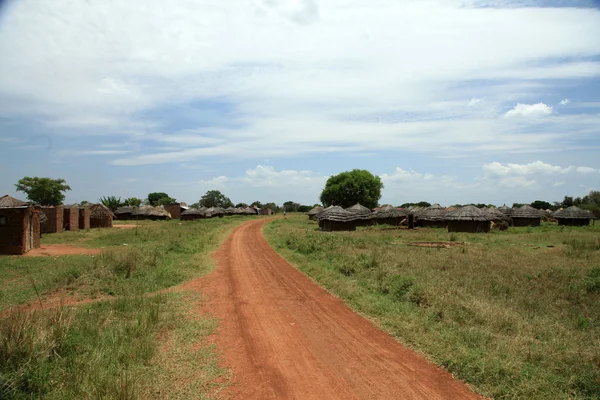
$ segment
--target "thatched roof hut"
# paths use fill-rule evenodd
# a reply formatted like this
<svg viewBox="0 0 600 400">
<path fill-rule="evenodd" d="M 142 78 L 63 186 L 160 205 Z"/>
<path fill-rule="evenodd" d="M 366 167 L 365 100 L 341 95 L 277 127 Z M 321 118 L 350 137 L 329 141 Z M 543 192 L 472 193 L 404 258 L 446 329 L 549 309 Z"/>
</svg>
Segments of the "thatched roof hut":
<svg viewBox="0 0 600 400">
<path fill-rule="evenodd" d="M 308 217 L 310 220 L 314 220 L 316 215 L 324 210 L 324 208 L 320 206 L 316 206 L 307 212 Z"/>
<path fill-rule="evenodd" d="M 590 211 L 584 210 L 576 206 L 572 206 L 565 209 L 559 210 L 552 215 L 557 221 L 559 225 L 572 226 L 585 226 L 589 225 L 590 221 L 594 219 L 594 215 Z"/>
<path fill-rule="evenodd" d="M 374 224 L 375 220 L 375 214 L 369 208 L 365 207 L 358 203 L 350 207 L 346 208 L 346 211 L 350 212 L 356 216 L 356 226 L 369 226 Z"/>
<path fill-rule="evenodd" d="M 180 216 L 180 219 L 184 221 L 187 220 L 193 220 L 206 218 L 206 208 L 202 207 L 200 208 L 190 208 L 182 212 Z"/>
<path fill-rule="evenodd" d="M 492 219 L 492 221 L 497 222 L 505 222 L 512 223 L 512 219 L 498 209 L 493 207 L 483 207 L 481 210 L 488 214 Z"/>
<path fill-rule="evenodd" d="M 438 203 L 432 205 L 419 212 L 417 216 L 417 225 L 428 227 L 445 227 L 446 225 L 444 220 L 444 216 L 449 212 L 445 208 L 441 207 Z"/>
<path fill-rule="evenodd" d="M 443 219 L 447 222 L 448 232 L 453 232 L 486 233 L 490 231 L 490 222 L 492 218 L 491 216 L 473 205 L 468 205 L 459 208 L 456 210 L 446 214 Z"/>
<path fill-rule="evenodd" d="M 114 213 L 117 219 L 122 220 L 128 220 L 135 219 L 133 216 L 134 212 L 135 212 L 137 207 L 129 206 L 123 206 L 114 211 Z"/>
<path fill-rule="evenodd" d="M 319 227 L 324 231 L 356 231 L 356 223 L 357 218 L 355 214 L 343 209 L 342 207 L 336 206 L 330 206 L 317 215 L 317 218 L 319 222 Z"/>
<path fill-rule="evenodd" d="M 375 218 L 377 224 L 385 224 L 390 225 L 397 226 L 407 217 L 407 213 L 394 207 L 390 205 L 384 205 L 375 212 Z"/>
<path fill-rule="evenodd" d="M 115 218 L 115 214 L 108 208 L 102 204 L 95 204 L 90 207 L 90 228 L 111 228 L 113 225 L 113 219 Z"/>
<path fill-rule="evenodd" d="M 514 210 L 510 216 L 513 220 L 513 225 L 516 227 L 521 226 L 540 226 L 543 215 L 541 211 L 532 207 L 529 205 L 525 205 L 521 207 Z"/>
<path fill-rule="evenodd" d="M 142 206 L 134 210 L 132 214 L 133 219 L 141 219 L 160 220 L 166 220 L 171 219 L 171 215 L 165 210 L 163 208 L 150 206 L 151 205 L 145 205 L 147 206 Z"/>
<path fill-rule="evenodd" d="M 499 211 L 506 215 L 510 217 L 512 214 L 514 210 L 513 209 L 509 207 L 505 204 L 497 209 L 499 210 Z"/>
<path fill-rule="evenodd" d="M 28 206 L 30 203 L 17 199 L 8 195 L 7 195 L 0 197 L 0 208 L 8 208 L 21 207 Z"/>
<path fill-rule="evenodd" d="M 205 213 L 207 218 L 218 217 L 222 217 L 225 215 L 225 211 L 223 208 L 219 207 L 211 207 L 207 209 L 206 208 Z"/>
</svg>

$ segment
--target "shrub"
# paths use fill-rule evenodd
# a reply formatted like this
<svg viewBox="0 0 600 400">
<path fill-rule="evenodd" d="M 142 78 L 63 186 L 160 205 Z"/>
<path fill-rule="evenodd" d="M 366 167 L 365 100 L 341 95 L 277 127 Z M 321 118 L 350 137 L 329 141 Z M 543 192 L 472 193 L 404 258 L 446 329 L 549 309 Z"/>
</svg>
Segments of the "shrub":
<svg viewBox="0 0 600 400">
<path fill-rule="evenodd" d="M 585 284 L 586 290 L 590 293 L 600 293 L 600 267 L 595 267 L 589 270 L 587 275 Z"/>
</svg>

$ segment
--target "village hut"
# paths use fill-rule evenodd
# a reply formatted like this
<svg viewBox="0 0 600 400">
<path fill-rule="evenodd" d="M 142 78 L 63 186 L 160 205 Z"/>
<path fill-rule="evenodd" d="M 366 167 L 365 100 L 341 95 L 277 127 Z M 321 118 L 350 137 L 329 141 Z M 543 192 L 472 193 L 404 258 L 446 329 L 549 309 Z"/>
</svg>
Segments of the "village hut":
<svg viewBox="0 0 600 400">
<path fill-rule="evenodd" d="M 356 216 L 356 220 L 355 222 L 356 226 L 369 226 L 374 225 L 375 221 L 375 215 L 369 208 L 365 207 L 358 203 L 345 209 Z"/>
<path fill-rule="evenodd" d="M 491 217 L 493 222 L 498 223 L 502 222 L 511 223 L 512 219 L 498 209 L 494 207 L 483 207 L 481 210 L 488 214 Z"/>
<path fill-rule="evenodd" d="M 425 227 L 440 228 L 445 228 L 446 224 L 444 220 L 444 216 L 449 212 L 442 208 L 437 202 L 418 213 L 417 220 L 417 225 Z"/>
<path fill-rule="evenodd" d="M 188 209 L 188 207 L 184 204 L 186 203 L 171 203 L 173 204 L 168 204 L 163 206 L 164 209 L 170 214 L 173 219 L 180 219 L 181 213 Z"/>
<path fill-rule="evenodd" d="M 444 218 L 447 224 L 448 233 L 449 232 L 486 233 L 490 231 L 490 222 L 492 218 L 489 214 L 472 205 L 468 205 L 459 208 L 456 210 L 446 214 Z"/>
<path fill-rule="evenodd" d="M 260 213 L 262 215 L 273 215 L 274 213 L 274 211 L 270 208 L 266 207 L 262 207 Z"/>
<path fill-rule="evenodd" d="M 19 207 L 28 206 L 30 203 L 20 200 L 8 195 L 7 195 L 0 197 L 0 208 L 12 208 Z"/>
<path fill-rule="evenodd" d="M 146 220 L 167 220 L 171 219 L 171 215 L 163 208 L 150 206 L 151 205 L 145 205 L 147 206 L 142 206 L 136 209 L 132 214 L 133 219 Z"/>
<path fill-rule="evenodd" d="M 200 208 L 190 208 L 181 213 L 180 218 L 183 221 L 188 221 L 193 220 L 202 219 L 206 218 L 206 208 L 202 207 Z"/>
<path fill-rule="evenodd" d="M 76 205 L 65 205 L 63 208 L 63 222 L 64 230 L 69 231 L 77 231 L 79 228 L 79 207 Z"/>
<path fill-rule="evenodd" d="M 0 207 L 0 254 L 14 255 L 18 255 L 26 253 L 31 249 L 40 247 L 40 225 L 41 209 L 39 206 L 24 205 L 15 207 Z"/>
<path fill-rule="evenodd" d="M 206 209 L 205 213 L 207 218 L 217 217 L 221 218 L 225 215 L 225 211 L 223 208 L 219 207 L 211 207 L 207 209 Z"/>
<path fill-rule="evenodd" d="M 383 224 L 395 226 L 399 226 L 403 220 L 407 217 L 407 213 L 394 207 L 390 205 L 384 205 L 375 212 L 375 219 L 377 224 Z"/>
<path fill-rule="evenodd" d="M 112 228 L 115 215 L 111 210 L 102 204 L 95 204 L 90 207 L 90 228 Z"/>
<path fill-rule="evenodd" d="M 120 220 L 131 220 L 136 218 L 133 215 L 136 210 L 137 207 L 129 206 L 122 206 L 124 207 L 120 207 L 116 210 L 114 212 L 115 217 Z"/>
<path fill-rule="evenodd" d="M 64 231 L 64 206 L 52 206 L 50 207 L 41 207 L 41 211 L 46 217 L 46 222 L 44 223 L 41 222 L 41 233 L 56 233 Z"/>
<path fill-rule="evenodd" d="M 509 216 L 510 217 L 514 211 L 515 210 L 509 207 L 504 204 L 504 205 L 498 208 L 498 210 L 507 216 Z"/>
<path fill-rule="evenodd" d="M 79 229 L 84 229 L 82 230 L 90 229 L 90 221 L 91 209 L 89 208 L 93 205 L 87 203 L 84 205 L 79 207 L 79 212 L 78 225 Z"/>
<path fill-rule="evenodd" d="M 513 224 L 515 227 L 534 226 L 538 226 L 541 224 L 542 214 L 539 210 L 534 208 L 529 205 L 525 205 L 521 207 L 514 210 L 510 216 L 513 220 Z"/>
<path fill-rule="evenodd" d="M 235 215 L 237 212 L 237 210 L 233 207 L 230 206 L 230 207 L 224 209 L 225 216 L 226 215 Z"/>
<path fill-rule="evenodd" d="M 322 211 L 324 210 L 324 208 L 320 206 L 316 206 L 307 212 L 307 213 L 309 220 L 314 220 L 316 215 Z"/>
<path fill-rule="evenodd" d="M 569 226 L 586 226 L 590 224 L 590 221 L 594 219 L 594 215 L 590 211 L 584 210 L 576 206 L 572 206 L 565 209 L 557 211 L 553 216 L 557 221 L 558 225 Z"/>
<path fill-rule="evenodd" d="M 330 206 L 318 215 L 319 226 L 322 231 L 356 231 L 356 215 L 338 206 Z"/>
</svg>

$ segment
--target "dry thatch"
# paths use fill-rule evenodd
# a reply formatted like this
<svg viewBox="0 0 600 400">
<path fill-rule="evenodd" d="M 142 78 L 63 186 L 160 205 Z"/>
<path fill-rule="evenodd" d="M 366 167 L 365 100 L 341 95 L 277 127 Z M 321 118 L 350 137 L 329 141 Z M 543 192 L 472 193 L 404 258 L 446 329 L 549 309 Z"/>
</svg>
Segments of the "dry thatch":
<svg viewBox="0 0 600 400">
<path fill-rule="evenodd" d="M 472 205 L 467 205 L 449 213 L 444 216 L 444 220 L 449 221 L 479 221 L 483 222 L 487 221 L 491 221 L 492 217 L 483 211 L 476 207 Z"/>
<path fill-rule="evenodd" d="M 329 210 L 336 206 L 331 205 L 323 209 L 318 213 L 313 216 L 314 221 L 315 220 L 319 220 L 321 215 L 321 214 L 328 210 Z"/>
<path fill-rule="evenodd" d="M 115 214 L 108 208 L 102 204 L 94 204 L 90 206 L 90 218 L 93 219 L 105 219 L 109 217 L 111 218 L 115 218 Z"/>
<path fill-rule="evenodd" d="M 324 208 L 320 206 L 316 206 L 309 210 L 307 214 L 310 220 L 311 218 L 311 220 L 315 219 L 315 216 L 324 210 Z"/>
<path fill-rule="evenodd" d="M 130 215 L 134 213 L 136 209 L 136 207 L 130 206 L 124 206 L 119 208 L 113 213 L 118 217 L 121 215 L 125 215 L 129 214 Z"/>
<path fill-rule="evenodd" d="M 7 195 L 0 197 L 0 208 L 6 208 L 21 207 L 29 205 L 29 203 L 12 197 L 8 195 Z"/>
<path fill-rule="evenodd" d="M 132 216 L 140 218 L 155 219 L 171 219 L 171 215 L 167 211 L 162 208 L 150 206 L 151 205 L 145 205 L 147 206 L 142 206 L 136 209 L 132 214 Z"/>
<path fill-rule="evenodd" d="M 508 222 L 511 220 L 510 217 L 505 214 L 498 209 L 496 208 L 491 207 L 489 208 L 486 207 L 482 208 L 482 212 L 483 211 L 489 215 L 490 215 L 493 221 L 504 221 Z"/>
<path fill-rule="evenodd" d="M 420 221 L 444 221 L 444 216 L 448 212 L 442 207 L 436 203 L 424 209 L 422 212 L 418 213 L 417 219 Z"/>
<path fill-rule="evenodd" d="M 338 206 L 330 206 L 317 215 L 318 221 L 324 220 L 342 222 L 348 222 L 353 221 L 357 219 L 356 215 Z"/>
<path fill-rule="evenodd" d="M 365 220 L 370 220 L 374 218 L 375 218 L 375 214 L 369 209 L 368 208 L 361 205 L 361 204 L 358 203 L 353 206 L 347 208 L 346 211 L 350 212 L 356 216 L 356 219 Z"/>
<path fill-rule="evenodd" d="M 510 217 L 512 214 L 514 210 L 513 209 L 509 207 L 505 204 L 497 209 L 505 215 Z"/>
<path fill-rule="evenodd" d="M 527 218 L 525 219 L 540 218 L 540 220 L 543 216 L 542 212 L 539 210 L 534 208 L 529 205 L 525 205 L 521 207 L 514 210 L 510 216 L 514 219 L 519 218 Z"/>
<path fill-rule="evenodd" d="M 557 219 L 578 219 L 589 220 L 594 219 L 594 215 L 590 211 L 584 210 L 576 206 L 572 206 L 565 209 L 559 210 L 554 213 L 553 217 Z"/>
<path fill-rule="evenodd" d="M 407 216 L 406 212 L 398 209 L 390 205 L 385 205 L 381 207 L 375 213 L 375 217 L 378 219 L 383 219 L 402 218 Z"/>
</svg>

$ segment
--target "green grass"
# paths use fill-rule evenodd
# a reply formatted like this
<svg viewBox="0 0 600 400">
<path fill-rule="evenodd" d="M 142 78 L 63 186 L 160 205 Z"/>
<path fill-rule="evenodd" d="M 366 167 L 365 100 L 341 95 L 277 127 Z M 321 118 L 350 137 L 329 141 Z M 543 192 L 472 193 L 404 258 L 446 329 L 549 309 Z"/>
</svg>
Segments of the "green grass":
<svg viewBox="0 0 600 400">
<path fill-rule="evenodd" d="M 229 372 L 219 367 L 216 349 L 206 340 L 216 326 L 216 321 L 193 311 L 200 300 L 189 293 L 152 293 L 209 273 L 214 266 L 210 255 L 233 228 L 249 218 L 236 217 L 187 222 L 146 222 L 137 229 L 100 229 L 44 235 L 43 244 L 60 243 L 93 248 L 104 248 L 102 255 L 93 256 L 29 257 L 0 257 L 0 386 L 0 399 L 24 399 L 34 398 L 57 399 L 109 398 L 132 399 L 159 398 L 215 398 L 228 383 Z M 81 298 L 100 297 L 102 301 L 75 307 L 62 306 L 38 311 L 27 311 L 17 306 L 37 301 L 38 292 L 42 301 L 58 292 Z"/>
<path fill-rule="evenodd" d="M 265 234 L 272 246 L 297 267 L 359 312 L 372 320 L 403 343 L 418 351 L 472 385 L 480 393 L 496 399 L 600 399 L 600 226 L 562 228 L 547 224 L 537 228 L 519 228 L 487 234 L 447 233 L 444 229 L 392 230 L 361 228 L 356 232 L 323 233 L 316 230 L 316 223 L 310 222 L 304 216 L 276 220 L 265 227 Z M 465 242 L 463 246 L 448 248 L 430 248 L 407 246 L 409 242 L 442 241 Z"/>
</svg>

